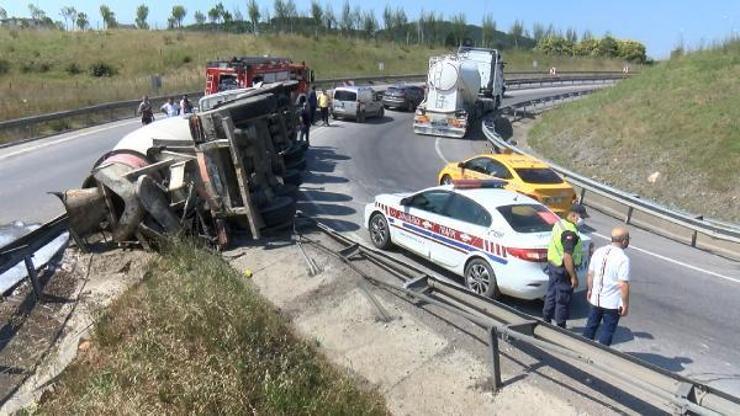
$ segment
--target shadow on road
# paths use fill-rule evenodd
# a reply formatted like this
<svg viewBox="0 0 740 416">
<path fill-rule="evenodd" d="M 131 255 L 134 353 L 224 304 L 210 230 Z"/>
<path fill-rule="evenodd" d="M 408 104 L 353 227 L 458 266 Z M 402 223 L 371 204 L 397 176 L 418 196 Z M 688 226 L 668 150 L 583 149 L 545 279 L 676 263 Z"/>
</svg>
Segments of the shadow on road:
<svg viewBox="0 0 740 416">
<path fill-rule="evenodd" d="M 628 354 L 673 372 L 680 372 L 685 370 L 687 364 L 693 363 L 693 360 L 687 357 L 668 357 L 653 353 L 637 352 L 626 352 Z"/>
</svg>

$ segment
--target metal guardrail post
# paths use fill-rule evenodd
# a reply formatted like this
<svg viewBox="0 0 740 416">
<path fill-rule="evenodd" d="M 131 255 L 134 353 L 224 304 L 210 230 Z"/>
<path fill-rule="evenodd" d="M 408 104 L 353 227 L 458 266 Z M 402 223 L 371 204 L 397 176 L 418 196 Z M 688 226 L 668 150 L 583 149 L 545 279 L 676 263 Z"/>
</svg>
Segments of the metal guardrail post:
<svg viewBox="0 0 740 416">
<path fill-rule="evenodd" d="M 586 188 L 581 188 L 579 201 L 581 204 L 585 200 Z"/>
<path fill-rule="evenodd" d="M 37 300 L 41 299 L 42 291 L 41 293 L 41 288 L 39 283 L 37 274 L 32 259 L 33 255 L 29 255 L 24 257 L 24 261 L 27 272 L 32 284 L 33 290 Z"/>
<path fill-rule="evenodd" d="M 491 363 L 492 379 L 492 390 L 495 395 L 502 386 L 500 363 L 500 354 L 498 342 L 498 332 L 495 326 L 491 326 L 489 329 L 489 342 Z"/>
<path fill-rule="evenodd" d="M 634 209 L 631 205 L 628 209 L 624 222 L 627 224 L 630 224 L 631 219 Z"/>
</svg>

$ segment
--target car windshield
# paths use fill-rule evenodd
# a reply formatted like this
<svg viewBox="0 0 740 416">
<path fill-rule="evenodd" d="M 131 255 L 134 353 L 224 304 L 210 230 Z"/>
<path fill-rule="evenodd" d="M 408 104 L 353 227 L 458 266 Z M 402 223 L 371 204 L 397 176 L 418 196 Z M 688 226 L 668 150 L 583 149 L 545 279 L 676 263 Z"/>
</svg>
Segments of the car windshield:
<svg viewBox="0 0 740 416">
<path fill-rule="evenodd" d="M 341 90 L 337 90 L 334 94 L 334 100 L 337 101 L 356 101 L 357 97 L 357 94 L 353 91 Z"/>
<path fill-rule="evenodd" d="M 520 176 L 523 181 L 528 183 L 547 184 L 559 184 L 564 182 L 561 177 L 551 169 L 547 168 L 518 168 L 520 169 L 515 169 L 516 173 Z"/>
<path fill-rule="evenodd" d="M 402 88 L 398 87 L 389 87 L 386 91 L 387 94 L 392 95 L 400 95 L 404 93 L 405 92 Z"/>
<path fill-rule="evenodd" d="M 551 231 L 553 226 L 560 218 L 542 205 L 526 204 L 520 204 L 518 205 L 511 205 L 498 207 L 497 209 L 515 231 L 522 233 L 534 233 Z"/>
</svg>

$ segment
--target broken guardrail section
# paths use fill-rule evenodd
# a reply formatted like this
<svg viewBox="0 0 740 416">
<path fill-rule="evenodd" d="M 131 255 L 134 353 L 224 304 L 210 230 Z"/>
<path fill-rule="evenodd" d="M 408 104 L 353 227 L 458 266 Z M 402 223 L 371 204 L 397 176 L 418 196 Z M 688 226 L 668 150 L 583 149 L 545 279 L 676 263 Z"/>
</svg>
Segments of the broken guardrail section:
<svg viewBox="0 0 740 416">
<path fill-rule="evenodd" d="M 265 229 L 290 225 L 296 210 L 294 197 L 301 182 L 301 172 L 306 166 L 304 155 L 307 145 L 297 140 L 298 117 L 291 88 L 293 81 L 245 90 L 230 101 L 221 103 L 210 110 L 183 118 L 166 119 L 143 127 L 123 138 L 116 148 L 99 159 L 81 188 L 58 193 L 69 215 L 69 227 L 73 237 L 81 246 L 91 234 L 103 232 L 119 243 L 138 242 L 147 247 L 164 237 L 188 234 L 202 239 L 216 247 L 227 247 L 230 237 L 229 229 L 234 226 L 247 228 L 253 238 L 259 238 Z"/>
</svg>

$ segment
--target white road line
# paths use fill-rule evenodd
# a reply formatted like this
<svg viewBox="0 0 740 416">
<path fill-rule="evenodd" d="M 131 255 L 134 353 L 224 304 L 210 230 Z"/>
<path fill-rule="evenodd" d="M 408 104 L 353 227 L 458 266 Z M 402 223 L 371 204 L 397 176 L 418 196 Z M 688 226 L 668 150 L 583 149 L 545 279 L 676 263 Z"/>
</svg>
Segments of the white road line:
<svg viewBox="0 0 740 416">
<path fill-rule="evenodd" d="M 450 162 L 444 155 L 440 148 L 441 138 L 437 137 L 435 141 L 435 150 L 437 154 L 446 164 L 450 163 Z"/>
<path fill-rule="evenodd" d="M 727 276 L 695 266 L 646 250 L 635 246 L 630 244 L 629 248 L 674 264 L 699 272 L 707 274 L 713 276 L 736 283 L 740 283 L 740 279 L 735 278 Z M 591 234 L 606 240 L 610 240 L 611 238 L 607 236 L 603 235 L 599 233 L 593 232 Z"/>
<path fill-rule="evenodd" d="M 82 137 L 119 127 L 125 126 L 129 124 L 140 123 L 138 119 L 133 120 L 128 120 L 121 122 L 111 123 L 99 128 L 95 128 L 57 140 L 46 140 L 42 139 L 38 144 L 31 146 L 6 154 L 0 156 L 0 160 L 2 160 L 53 145 L 63 143 Z"/>
</svg>

